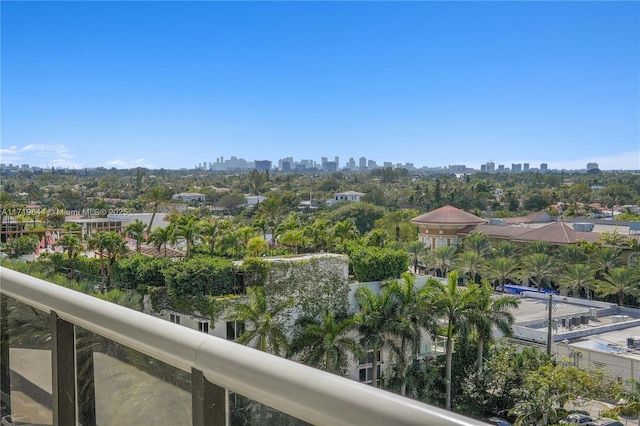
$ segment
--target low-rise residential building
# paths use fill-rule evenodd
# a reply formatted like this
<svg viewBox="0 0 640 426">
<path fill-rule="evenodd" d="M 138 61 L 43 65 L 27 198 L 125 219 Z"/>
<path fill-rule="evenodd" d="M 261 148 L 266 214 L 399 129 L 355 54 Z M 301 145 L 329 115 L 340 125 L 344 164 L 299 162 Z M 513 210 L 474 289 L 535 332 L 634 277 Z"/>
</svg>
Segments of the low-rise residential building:
<svg viewBox="0 0 640 426">
<path fill-rule="evenodd" d="M 345 201 L 354 202 L 360 202 L 362 197 L 367 194 L 363 193 L 354 191 L 345 191 L 347 192 L 336 193 L 333 198 L 327 200 L 327 205 L 332 205 L 336 203 Z"/>
<path fill-rule="evenodd" d="M 190 192 L 183 192 L 185 193 L 180 193 L 172 195 L 172 200 L 174 200 L 186 202 L 193 202 L 204 203 L 205 201 L 205 195 L 200 193 Z"/>
</svg>

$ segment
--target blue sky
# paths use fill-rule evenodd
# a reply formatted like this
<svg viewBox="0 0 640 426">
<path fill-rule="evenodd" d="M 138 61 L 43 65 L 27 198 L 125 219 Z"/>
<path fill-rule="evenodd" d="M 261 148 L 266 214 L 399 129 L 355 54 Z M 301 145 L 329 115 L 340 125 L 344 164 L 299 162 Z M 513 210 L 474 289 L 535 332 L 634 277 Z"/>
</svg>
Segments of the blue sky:
<svg viewBox="0 0 640 426">
<path fill-rule="evenodd" d="M 249 161 L 292 156 L 296 160 L 338 156 L 343 164 L 351 157 L 437 167 L 456 163 L 478 168 L 490 159 L 499 164 L 548 162 L 550 168 L 584 168 L 587 162 L 597 161 L 602 169 L 640 169 L 640 2 L 204 2 L 1 2 L 1 162 L 44 166 L 181 168 L 236 155 Z"/>
</svg>

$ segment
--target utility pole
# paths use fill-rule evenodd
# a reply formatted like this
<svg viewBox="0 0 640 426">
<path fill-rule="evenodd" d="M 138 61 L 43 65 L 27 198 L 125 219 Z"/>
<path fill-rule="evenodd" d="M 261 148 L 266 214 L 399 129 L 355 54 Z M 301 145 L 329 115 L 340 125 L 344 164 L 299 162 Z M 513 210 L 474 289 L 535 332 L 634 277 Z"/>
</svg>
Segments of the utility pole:
<svg viewBox="0 0 640 426">
<path fill-rule="evenodd" d="M 548 311 L 548 321 L 547 340 L 547 344 L 546 351 L 548 356 L 550 357 L 551 355 L 552 335 L 552 331 L 553 311 L 552 312 L 553 306 L 553 294 L 549 294 Z"/>
</svg>

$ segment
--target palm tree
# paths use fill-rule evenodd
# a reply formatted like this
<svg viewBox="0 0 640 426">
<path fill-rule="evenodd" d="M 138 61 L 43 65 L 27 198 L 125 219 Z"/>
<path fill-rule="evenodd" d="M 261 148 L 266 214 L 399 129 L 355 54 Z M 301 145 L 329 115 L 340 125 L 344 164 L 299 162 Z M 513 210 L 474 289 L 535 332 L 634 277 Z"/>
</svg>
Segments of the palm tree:
<svg viewBox="0 0 640 426">
<path fill-rule="evenodd" d="M 258 204 L 258 210 L 266 220 L 270 227 L 272 232 L 272 241 L 275 242 L 277 236 L 276 233 L 282 217 L 286 211 L 286 206 L 284 205 L 279 197 L 272 197 L 270 196 L 262 202 Z"/>
<path fill-rule="evenodd" d="M 355 339 L 351 337 L 352 333 L 358 326 L 351 318 L 335 318 L 334 313 L 327 309 L 321 319 L 310 317 L 300 318 L 297 323 L 301 330 L 294 339 L 291 346 L 291 354 L 300 356 L 302 363 L 336 374 L 344 375 L 350 356 L 361 357 L 361 349 Z"/>
<path fill-rule="evenodd" d="M 604 247 L 600 246 L 591 255 L 589 259 L 591 263 L 597 267 L 597 271 L 600 278 L 601 278 L 608 273 L 610 269 L 614 268 L 620 265 L 620 250 L 614 247 Z"/>
<path fill-rule="evenodd" d="M 429 313 L 420 309 L 419 302 L 419 292 L 415 284 L 415 278 L 410 272 L 404 272 L 401 281 L 393 280 L 388 283 L 383 283 L 384 289 L 394 295 L 393 300 L 398 304 L 396 317 L 392 319 L 396 322 L 397 337 L 399 344 L 391 345 L 392 353 L 396 359 L 395 368 L 400 384 L 400 395 L 406 395 L 407 381 L 407 373 L 411 365 L 411 359 L 415 353 L 415 349 L 420 345 L 421 330 L 435 331 L 437 327 L 435 318 Z"/>
<path fill-rule="evenodd" d="M 473 232 L 463 239 L 463 244 L 465 249 L 473 252 L 484 258 L 486 258 L 490 254 L 491 250 L 491 244 L 487 236 L 480 232 Z"/>
<path fill-rule="evenodd" d="M 66 252 L 68 257 L 68 265 L 70 272 L 70 277 L 73 281 L 74 278 L 75 268 L 73 264 L 73 261 L 77 256 L 84 248 L 84 246 L 80 240 L 76 235 L 72 234 L 64 234 L 56 243 L 56 245 L 62 247 L 64 252 Z"/>
<path fill-rule="evenodd" d="M 402 241 L 402 225 L 406 224 L 410 224 L 410 219 L 416 216 L 416 210 L 400 210 L 387 213 L 380 219 L 376 220 L 375 227 L 383 229 L 398 242 Z M 415 236 L 411 237 L 415 239 Z"/>
<path fill-rule="evenodd" d="M 451 410 L 451 385 L 453 356 L 453 340 L 457 335 L 466 336 L 473 318 L 477 317 L 479 290 L 478 286 L 474 284 L 468 287 L 457 287 L 458 275 L 457 271 L 451 271 L 446 285 L 435 279 L 429 279 L 421 292 L 425 310 L 445 320 L 446 324 L 445 335 L 446 339 L 446 409 Z"/>
<path fill-rule="evenodd" d="M 640 289 L 638 286 L 638 279 L 637 275 L 633 269 L 626 267 L 615 267 L 605 274 L 604 280 L 597 284 L 597 292 L 603 296 L 618 295 L 618 305 L 623 307 L 624 297 L 628 295 L 635 297 L 640 296 Z"/>
<path fill-rule="evenodd" d="M 260 195 L 260 190 L 264 184 L 266 180 L 266 174 L 262 173 L 256 169 L 252 169 L 248 177 L 249 186 L 253 194 Z"/>
<path fill-rule="evenodd" d="M 626 391 L 621 392 L 616 399 L 624 401 L 624 403 L 613 408 L 611 411 L 618 415 L 637 416 L 640 414 L 640 382 L 634 378 L 630 378 L 628 381 L 629 385 Z"/>
<path fill-rule="evenodd" d="M 355 239 L 359 234 L 356 226 L 353 220 L 348 219 L 335 223 L 332 231 L 333 237 L 337 240 L 342 247 L 342 253 L 347 253 L 347 245 L 348 241 Z"/>
<path fill-rule="evenodd" d="M 492 248 L 491 253 L 492 257 L 498 257 L 513 258 L 517 256 L 520 251 L 518 247 L 513 243 L 509 241 L 503 241 Z"/>
<path fill-rule="evenodd" d="M 163 187 L 155 186 L 150 189 L 150 190 L 146 197 L 146 201 L 153 204 L 153 210 L 151 218 L 148 227 L 149 233 L 152 229 L 153 223 L 158 210 L 161 204 L 169 200 L 169 196 Z"/>
<path fill-rule="evenodd" d="M 473 282 L 477 282 L 479 277 L 478 276 L 480 272 L 483 268 L 485 262 L 483 257 L 479 253 L 475 251 L 466 251 L 459 256 L 456 260 L 455 263 L 460 271 L 465 273 L 469 276 L 469 280 Z"/>
<path fill-rule="evenodd" d="M 122 236 L 114 231 L 103 231 L 98 233 L 98 249 L 102 252 L 106 252 L 107 263 L 106 261 L 107 269 L 105 279 L 105 287 L 109 290 L 111 283 L 112 267 L 118 257 L 128 252 L 127 244 Z"/>
<path fill-rule="evenodd" d="M 446 277 L 450 270 L 453 268 L 455 260 L 457 248 L 450 246 L 443 246 L 431 251 L 430 255 L 435 268 L 439 270 L 443 277 Z"/>
<path fill-rule="evenodd" d="M 268 232 L 269 228 L 269 225 L 267 221 L 264 217 L 258 217 L 253 223 L 253 227 L 257 230 L 261 232 L 263 238 L 266 242 L 266 236 Z"/>
<path fill-rule="evenodd" d="M 559 261 L 565 264 L 572 264 L 581 263 L 586 260 L 586 255 L 584 251 L 580 245 L 574 244 L 559 246 L 557 254 Z"/>
<path fill-rule="evenodd" d="M 493 329 L 494 327 L 501 331 L 504 336 L 510 337 L 513 333 L 514 316 L 511 311 L 519 308 L 519 300 L 513 296 L 508 296 L 492 297 L 492 288 L 488 283 L 483 283 L 480 287 L 477 303 L 477 310 L 473 310 L 472 323 L 477 332 L 477 370 L 478 374 L 482 373 L 484 352 L 484 342 L 493 340 Z"/>
<path fill-rule="evenodd" d="M 536 254 L 544 254 L 551 255 L 552 247 L 550 243 L 546 241 L 538 240 L 527 244 L 525 247 L 525 251 L 527 255 Z"/>
<path fill-rule="evenodd" d="M 379 295 L 375 293 L 368 287 L 360 287 L 356 290 L 355 295 L 360 307 L 359 311 L 355 314 L 354 319 L 361 335 L 360 343 L 367 351 L 371 350 L 371 385 L 379 388 L 378 377 L 378 356 L 384 348 L 392 348 L 396 343 L 396 337 L 406 333 L 406 326 L 401 319 L 400 306 L 397 293 L 384 288 Z"/>
<path fill-rule="evenodd" d="M 278 355 L 287 351 L 289 346 L 284 326 L 279 317 L 293 304 L 292 299 L 271 303 L 267 299 L 263 285 L 247 288 L 248 302 L 234 305 L 229 319 L 248 323 L 244 333 L 239 336 L 236 340 L 237 342 L 245 345 L 252 346 L 264 352 L 268 352 Z"/>
<path fill-rule="evenodd" d="M 328 240 L 330 236 L 329 231 L 330 222 L 325 219 L 316 219 L 311 225 L 304 228 L 304 236 L 309 239 L 313 247 L 315 252 L 322 251 L 326 248 Z"/>
<path fill-rule="evenodd" d="M 561 396 L 552 394 L 549 384 L 546 384 L 534 390 L 525 390 L 521 392 L 522 394 L 520 401 L 510 410 L 509 415 L 517 417 L 514 426 L 539 425 L 543 425 L 554 424 L 559 414 L 557 407 Z"/>
<path fill-rule="evenodd" d="M 135 221 L 128 225 L 125 229 L 126 234 L 131 238 L 136 239 L 136 252 L 140 252 L 141 243 L 144 239 L 144 235 L 146 226 L 143 222 L 137 219 Z"/>
<path fill-rule="evenodd" d="M 505 285 L 507 280 L 514 279 L 519 275 L 518 262 L 515 258 L 503 257 L 496 257 L 488 260 L 484 267 L 484 273 L 487 279 L 492 283 L 497 281 L 503 292 L 505 291 Z"/>
<path fill-rule="evenodd" d="M 180 216 L 177 221 L 175 231 L 175 236 L 184 240 L 186 248 L 185 257 L 188 258 L 192 253 L 196 240 L 199 235 L 199 231 L 200 227 L 198 218 L 192 215 L 188 215 L 184 216 Z"/>
<path fill-rule="evenodd" d="M 280 243 L 284 245 L 292 248 L 294 253 L 297 254 L 299 245 L 304 241 L 304 236 L 302 230 L 287 230 L 281 235 L 280 239 Z"/>
<path fill-rule="evenodd" d="M 413 265 L 413 270 L 415 274 L 418 268 L 419 262 L 421 257 L 427 250 L 425 246 L 422 242 L 418 241 L 413 241 L 405 244 L 405 249 L 411 257 Z"/>
<path fill-rule="evenodd" d="M 575 264 L 569 264 L 565 267 L 564 272 L 560 275 L 559 288 L 567 290 L 571 296 L 583 289 L 587 296 L 588 300 L 590 297 L 590 291 L 594 286 L 596 282 L 594 275 L 594 271 L 591 266 L 583 263 L 579 263 Z"/>
<path fill-rule="evenodd" d="M 555 276 L 556 270 L 556 266 L 554 260 L 550 255 L 543 253 L 534 253 L 524 257 L 522 260 L 522 265 L 521 276 L 523 280 L 530 277 L 540 292 L 544 280 L 550 279 Z"/>
<path fill-rule="evenodd" d="M 163 256 L 167 258 L 167 245 L 171 240 L 172 242 L 174 230 L 172 226 L 166 226 L 164 227 L 158 227 L 151 232 L 148 239 L 154 246 L 158 250 L 163 247 Z"/>
</svg>

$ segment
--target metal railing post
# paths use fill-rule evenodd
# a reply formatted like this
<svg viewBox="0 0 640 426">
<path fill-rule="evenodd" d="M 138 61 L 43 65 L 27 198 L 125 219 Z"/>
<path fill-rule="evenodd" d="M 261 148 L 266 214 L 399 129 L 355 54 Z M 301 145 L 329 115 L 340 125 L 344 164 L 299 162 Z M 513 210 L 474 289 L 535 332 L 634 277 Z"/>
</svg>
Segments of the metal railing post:
<svg viewBox="0 0 640 426">
<path fill-rule="evenodd" d="M 76 410 L 75 349 L 74 325 L 61 319 L 55 311 L 51 311 L 52 339 L 52 397 L 53 422 L 54 426 L 66 426 L 76 424 Z"/>
<path fill-rule="evenodd" d="M 9 334 L 9 316 L 7 308 L 7 297 L 3 295 L 0 295 L 0 406 L 5 410 L 0 410 L 0 414 L 2 416 L 11 414 L 11 398 L 10 367 Z"/>
<path fill-rule="evenodd" d="M 227 400 L 227 393 L 225 389 L 210 382 L 205 378 L 202 371 L 192 368 L 191 372 L 192 384 L 192 404 L 193 426 L 226 426 L 228 417 L 227 412 L 228 407 Z"/>
</svg>

